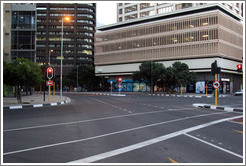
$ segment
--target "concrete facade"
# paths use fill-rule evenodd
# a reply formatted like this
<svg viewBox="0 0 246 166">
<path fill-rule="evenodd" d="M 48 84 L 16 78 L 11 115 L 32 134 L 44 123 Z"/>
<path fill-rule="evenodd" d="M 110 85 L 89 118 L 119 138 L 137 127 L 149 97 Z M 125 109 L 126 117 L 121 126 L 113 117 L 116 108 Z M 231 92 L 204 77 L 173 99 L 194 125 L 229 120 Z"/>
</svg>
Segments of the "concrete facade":
<svg viewBox="0 0 246 166">
<path fill-rule="evenodd" d="M 222 4 L 207 4 L 201 6 L 195 7 L 169 14 L 158 16 L 154 16 L 151 18 L 141 19 L 130 22 L 120 23 L 98 28 L 101 32 L 96 33 L 95 56 L 96 76 L 104 76 L 110 79 L 115 79 L 120 76 L 124 79 L 131 79 L 131 75 L 138 70 L 139 65 L 143 62 L 149 60 L 156 62 L 163 63 L 165 67 L 171 66 L 175 61 L 179 61 L 188 65 L 190 70 L 198 73 L 198 77 L 199 81 L 214 80 L 210 73 L 211 69 L 211 65 L 216 59 L 221 70 L 220 78 L 230 78 L 230 84 L 233 85 L 233 91 L 240 89 L 242 82 L 238 81 L 240 76 L 237 72 L 236 64 L 242 63 L 243 51 L 243 30 L 242 17 L 231 14 Z"/>
<path fill-rule="evenodd" d="M 3 60 L 7 62 L 10 62 L 11 60 L 11 4 L 3 4 L 3 33 L 3 37 L 2 37 L 4 42 L 3 43 Z"/>
<path fill-rule="evenodd" d="M 209 3 L 163 3 L 164 1 L 163 2 L 155 3 L 118 3 L 117 6 L 117 20 L 118 22 L 122 22 L 139 19 L 140 18 L 148 17 L 156 15 L 159 15 L 171 12 L 189 8 L 196 7 L 208 4 Z M 243 13 L 242 6 L 243 8 L 243 3 L 220 3 L 231 12 L 243 17 Z"/>
</svg>

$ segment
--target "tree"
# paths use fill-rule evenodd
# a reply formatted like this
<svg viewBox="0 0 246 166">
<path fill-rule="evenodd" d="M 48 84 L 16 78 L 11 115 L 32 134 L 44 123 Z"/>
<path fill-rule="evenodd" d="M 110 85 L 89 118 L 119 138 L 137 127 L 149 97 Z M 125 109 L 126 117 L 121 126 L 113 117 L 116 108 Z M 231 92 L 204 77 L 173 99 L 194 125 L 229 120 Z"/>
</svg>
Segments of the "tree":
<svg viewBox="0 0 246 166">
<path fill-rule="evenodd" d="M 3 80 L 4 84 L 6 84 L 12 86 L 17 86 L 17 98 L 19 103 L 22 103 L 21 90 L 21 89 L 23 86 L 27 87 L 39 85 L 42 81 L 42 77 L 41 70 L 39 67 L 29 60 L 24 58 L 19 58 L 9 63 L 5 62 L 3 64 L 4 69 L 3 73 L 4 77 Z"/>
<path fill-rule="evenodd" d="M 133 74 L 133 80 L 144 81 L 151 87 L 152 94 L 154 91 L 154 87 L 157 83 L 157 82 L 162 80 L 163 81 L 162 79 L 166 79 L 165 78 L 166 69 L 162 63 L 158 63 L 151 61 L 144 61 L 139 67 L 139 71 Z"/>
<path fill-rule="evenodd" d="M 106 86 L 106 82 L 104 78 L 99 77 L 95 76 L 95 67 L 91 64 L 84 64 L 86 65 L 79 66 L 78 69 L 78 80 L 79 86 L 80 86 L 89 91 L 103 89 L 104 86 Z M 77 67 L 73 68 L 67 76 L 67 77 L 70 81 L 70 86 L 77 86 Z"/>
<path fill-rule="evenodd" d="M 174 85 L 176 87 L 182 84 L 182 85 L 186 85 L 194 83 L 198 80 L 197 79 L 196 73 L 192 72 L 189 72 L 189 68 L 187 64 L 179 62 L 176 62 L 172 64 L 172 66 L 167 68 L 167 74 L 166 78 L 167 80 L 167 84 L 172 90 Z"/>
</svg>

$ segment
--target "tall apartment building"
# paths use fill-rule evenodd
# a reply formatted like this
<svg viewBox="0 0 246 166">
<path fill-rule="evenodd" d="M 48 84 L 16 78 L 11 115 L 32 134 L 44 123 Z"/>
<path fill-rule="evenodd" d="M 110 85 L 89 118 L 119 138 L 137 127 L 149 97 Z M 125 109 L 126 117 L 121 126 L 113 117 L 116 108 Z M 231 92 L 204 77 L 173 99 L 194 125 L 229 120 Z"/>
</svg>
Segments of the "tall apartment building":
<svg viewBox="0 0 246 166">
<path fill-rule="evenodd" d="M 20 58 L 20 57 L 27 58 L 32 61 L 35 62 L 35 55 L 36 51 L 35 46 L 36 40 L 35 42 L 36 24 L 36 5 L 31 3 L 24 3 L 20 4 L 16 3 L 9 4 L 11 3 L 4 3 L 3 6 L 3 41 L 3 59 L 8 62 L 15 59 Z"/>
<path fill-rule="evenodd" d="M 169 12 L 163 14 L 140 18 L 130 21 L 118 22 L 118 23 L 97 28 L 100 32 L 96 33 L 95 54 L 96 75 L 108 77 L 108 81 L 115 82 L 121 76 L 123 80 L 123 91 L 134 91 L 134 87 L 137 83 L 132 80 L 132 74 L 139 70 L 139 66 L 142 62 L 151 60 L 155 62 L 161 63 L 166 67 L 171 66 L 174 62 L 179 61 L 188 65 L 190 70 L 196 72 L 198 77 L 198 81 L 202 83 L 205 88 L 205 81 L 213 82 L 215 77 L 211 75 L 211 65 L 216 59 L 221 71 L 219 78 L 222 84 L 220 91 L 223 93 L 228 93 L 239 89 L 242 85 L 242 74 L 237 72 L 236 65 L 242 63 L 243 53 L 243 24 L 241 15 L 233 12 L 222 4 L 211 3 Z M 184 6 L 191 6 L 194 4 L 187 4 Z M 170 4 L 175 7 L 179 4 Z"/>
<path fill-rule="evenodd" d="M 150 16 L 159 15 L 184 9 L 189 8 L 195 7 L 206 4 L 208 3 L 118 3 L 117 6 L 117 21 L 120 22 L 128 21 L 146 17 Z M 228 9 L 232 13 L 234 13 L 243 17 L 243 3 L 222 3 L 222 5 Z"/>
<path fill-rule="evenodd" d="M 50 62 L 51 66 L 56 67 L 56 75 L 60 74 L 59 69 L 60 71 L 61 55 L 61 49 L 62 19 L 66 17 L 70 17 L 68 21 L 64 20 L 63 27 L 63 73 L 67 74 L 71 68 L 75 67 L 82 64 L 94 64 L 94 37 L 96 22 L 96 3 L 43 3 L 37 3 L 37 35 L 36 39 L 37 49 L 37 63 L 41 65 L 48 64 L 50 56 Z"/>
</svg>

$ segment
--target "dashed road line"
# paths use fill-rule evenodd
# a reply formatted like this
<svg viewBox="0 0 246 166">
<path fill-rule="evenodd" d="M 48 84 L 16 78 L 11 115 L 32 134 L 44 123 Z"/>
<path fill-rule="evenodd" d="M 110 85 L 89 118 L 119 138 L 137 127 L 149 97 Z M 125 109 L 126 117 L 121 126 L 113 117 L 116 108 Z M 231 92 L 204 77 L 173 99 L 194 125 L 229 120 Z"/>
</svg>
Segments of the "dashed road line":
<svg viewBox="0 0 246 166">
<path fill-rule="evenodd" d="M 150 127 L 161 125 L 174 122 L 196 118 L 200 117 L 209 116 L 217 114 L 225 114 L 227 113 L 221 112 L 223 113 L 219 112 L 221 113 L 214 113 L 192 116 L 188 118 L 187 117 L 183 118 L 175 119 L 167 121 L 156 123 L 151 124 L 137 127 L 123 130 L 118 131 L 110 133 L 102 134 L 104 135 L 99 135 L 82 139 L 75 140 L 63 142 L 52 144 L 41 146 L 25 149 L 13 151 L 3 153 L 3 155 L 9 155 L 19 153 L 36 150 L 52 147 L 63 145 L 67 145 L 68 144 L 81 142 L 95 139 L 104 137 L 118 134 L 136 130 L 143 129 Z M 213 125 L 212 124 L 218 121 L 219 123 L 220 121 L 223 122 L 224 120 L 223 118 L 222 120 L 218 120 L 213 122 L 206 123 L 209 124 Z M 191 130 L 192 132 L 193 127 L 185 130 L 180 130 L 183 131 L 187 131 L 187 132 Z M 201 128 L 198 126 L 202 126 L 202 128 L 207 125 L 203 125 L 196 126 L 199 128 Z M 235 119 L 231 117 L 232 118 L 225 118 L 229 120 L 231 119 Z M 238 118 L 242 117 L 243 116 L 238 116 Z M 236 116 L 235 118 L 237 118 Z"/>
<path fill-rule="evenodd" d="M 85 158 L 69 162 L 72 163 L 90 163 L 105 159 L 111 157 L 129 152 L 135 150 L 151 145 L 157 143 L 164 141 L 171 138 L 179 136 L 183 134 L 188 135 L 185 133 L 187 133 L 209 126 L 226 121 L 232 119 L 236 118 L 235 117 L 231 117 L 229 118 L 221 119 L 196 126 L 181 130 L 165 135 L 152 139 L 135 144 L 121 148 L 103 153 L 92 156 Z M 238 157 L 243 158 L 243 156 L 237 154 L 229 151 L 219 147 L 218 148 L 225 150 L 225 151 L 237 156 Z M 214 144 L 208 143 L 211 145 L 213 145 Z M 218 146 L 214 145 L 215 146 L 217 147 Z"/>
<path fill-rule="evenodd" d="M 231 121 L 227 121 L 229 122 L 242 125 L 244 124 L 241 122 Z"/>
</svg>

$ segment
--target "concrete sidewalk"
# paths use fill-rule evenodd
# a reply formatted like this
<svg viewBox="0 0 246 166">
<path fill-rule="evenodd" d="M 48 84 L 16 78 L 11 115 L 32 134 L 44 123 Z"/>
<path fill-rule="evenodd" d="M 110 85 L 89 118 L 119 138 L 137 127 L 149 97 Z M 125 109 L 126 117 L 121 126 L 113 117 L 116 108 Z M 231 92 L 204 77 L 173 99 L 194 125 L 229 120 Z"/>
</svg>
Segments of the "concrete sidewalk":
<svg viewBox="0 0 246 166">
<path fill-rule="evenodd" d="M 44 95 L 42 94 L 32 94 L 34 95 L 26 96 L 22 96 L 22 103 L 18 103 L 17 98 L 15 97 L 3 97 L 3 108 L 6 109 L 22 108 L 27 107 L 33 107 L 50 106 L 57 105 L 66 103 L 70 102 L 70 98 L 66 97 L 67 96 L 62 96 L 62 99 L 60 99 L 60 96 L 56 95 L 51 95 L 51 101 L 49 104 L 49 97 L 47 93 L 45 96 L 45 102 L 44 99 Z"/>
</svg>

